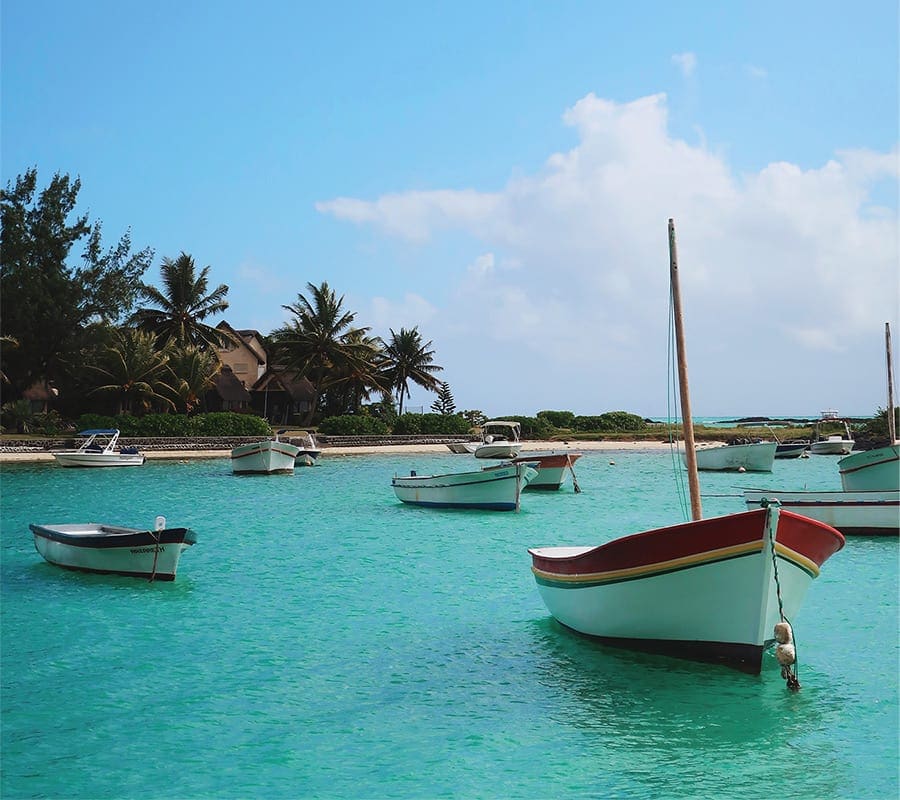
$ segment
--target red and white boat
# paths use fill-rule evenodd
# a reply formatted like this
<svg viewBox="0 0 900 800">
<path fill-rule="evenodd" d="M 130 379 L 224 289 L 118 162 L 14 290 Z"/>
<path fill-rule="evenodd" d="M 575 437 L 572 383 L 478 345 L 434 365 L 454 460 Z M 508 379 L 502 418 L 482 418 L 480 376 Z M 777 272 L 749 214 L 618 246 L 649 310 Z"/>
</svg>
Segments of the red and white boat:
<svg viewBox="0 0 900 800">
<path fill-rule="evenodd" d="M 564 482 L 568 473 L 572 474 L 576 492 L 580 491 L 575 474 L 573 464 L 583 455 L 577 452 L 561 451 L 548 451 L 546 452 L 529 452 L 518 456 L 512 459 L 513 463 L 529 463 L 537 468 L 538 474 L 524 487 L 528 491 L 537 490 L 554 491 L 559 490 Z"/>
<path fill-rule="evenodd" d="M 763 650 L 774 642 L 774 625 L 783 618 L 793 620 L 811 583 L 826 560 L 844 545 L 844 537 L 830 526 L 778 508 L 774 503 L 770 508 L 691 522 L 636 534 L 593 547 L 544 547 L 531 549 L 532 569 L 541 597 L 552 615 L 565 626 L 613 645 L 732 665 L 751 673 L 760 672 Z"/>
<path fill-rule="evenodd" d="M 618 538 L 598 545 L 531 548 L 532 570 L 540 595 L 551 614 L 566 627 L 617 646 L 727 664 L 752 673 L 760 672 L 764 650 L 778 639 L 776 655 L 791 689 L 800 688 L 793 667 L 795 657 L 789 623 L 798 613 L 807 590 L 826 560 L 845 545 L 842 534 L 828 525 L 781 509 L 774 502 L 764 509 L 703 520 L 689 395 L 673 221 L 669 220 L 671 297 L 693 521 Z"/>
</svg>

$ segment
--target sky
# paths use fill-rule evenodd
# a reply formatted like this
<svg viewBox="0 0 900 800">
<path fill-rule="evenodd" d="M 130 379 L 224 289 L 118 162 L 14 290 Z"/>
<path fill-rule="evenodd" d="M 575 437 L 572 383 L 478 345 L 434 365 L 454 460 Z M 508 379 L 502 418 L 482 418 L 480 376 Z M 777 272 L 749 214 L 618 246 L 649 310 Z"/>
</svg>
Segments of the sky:
<svg viewBox="0 0 900 800">
<path fill-rule="evenodd" d="M 158 285 L 160 260 L 186 252 L 229 289 L 225 321 L 268 334 L 291 317 L 283 308 L 325 280 L 374 336 L 415 326 L 432 347 L 459 410 L 477 409 L 492 417 L 560 409 L 588 415 L 620 410 L 662 419 L 670 412 L 668 219 L 675 221 L 692 408 L 695 416 L 817 416 L 824 408 L 864 417 L 887 405 L 884 327 L 888 322 L 900 352 L 900 267 L 898 211 L 898 7 L 897 0 L 758 2 L 469 2 L 340 2 L 200 0 L 4 0 L 0 9 L 0 165 L 3 187 L 33 166 L 43 188 L 56 172 L 81 177 L 78 211 L 101 223 L 107 246 L 130 230 L 134 250 L 152 247 L 156 258 L 144 281 Z M 428 409 L 437 396 L 414 386 L 406 407 Z"/>
</svg>

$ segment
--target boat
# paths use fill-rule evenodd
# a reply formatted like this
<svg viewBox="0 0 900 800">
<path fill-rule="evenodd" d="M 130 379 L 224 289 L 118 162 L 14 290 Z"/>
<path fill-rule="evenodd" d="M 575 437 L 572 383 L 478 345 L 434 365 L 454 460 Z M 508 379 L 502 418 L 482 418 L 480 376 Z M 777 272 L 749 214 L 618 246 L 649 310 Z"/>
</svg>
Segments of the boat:
<svg viewBox="0 0 900 800">
<path fill-rule="evenodd" d="M 85 439 L 78 448 L 70 450 L 51 451 L 51 454 L 60 465 L 66 467 L 96 467 L 139 466 L 145 463 L 145 456 L 134 447 L 117 448 L 120 433 L 119 429 L 91 429 L 81 431 L 77 435 Z"/>
<path fill-rule="evenodd" d="M 843 458 L 838 463 L 838 467 L 843 489 L 847 491 L 862 490 L 900 490 L 900 443 L 897 439 L 895 421 L 893 385 L 893 374 L 890 331 L 890 324 L 885 322 L 885 344 L 887 367 L 887 411 L 886 415 L 889 444 L 875 449 L 854 453 Z"/>
<path fill-rule="evenodd" d="M 450 451 L 455 454 L 473 454 L 479 445 L 473 442 L 451 442 L 446 444 Z"/>
<path fill-rule="evenodd" d="M 897 536 L 900 532 L 900 490 L 868 491 L 788 491 L 769 489 L 742 488 L 744 501 L 748 509 L 759 508 L 775 498 L 784 509 L 824 523 L 838 530 L 845 536 L 867 536 L 880 535 Z"/>
<path fill-rule="evenodd" d="M 473 471 L 435 475 L 417 475 L 414 470 L 407 476 L 393 476 L 392 486 L 398 499 L 407 504 L 437 508 L 461 508 L 506 511 L 519 511 L 521 493 L 531 479 L 537 475 L 537 470 L 525 463 L 513 463 L 509 462 L 486 467 Z"/>
<path fill-rule="evenodd" d="M 158 516 L 153 530 L 145 530 L 98 523 L 30 524 L 36 550 L 48 563 L 72 570 L 146 578 L 150 580 L 174 581 L 182 552 L 198 541 L 195 532 L 188 527 L 167 528 L 165 517 Z"/>
<path fill-rule="evenodd" d="M 853 439 L 847 422 L 837 416 L 837 412 L 832 410 L 822 412 L 822 416 L 815 424 L 815 432 L 810 445 L 810 453 L 814 455 L 846 455 L 851 452 L 855 443 Z M 832 434 L 825 434 L 822 430 L 835 424 L 841 425 L 844 433 Z"/>
<path fill-rule="evenodd" d="M 299 450 L 294 460 L 295 466 L 313 466 L 321 453 L 321 449 L 318 444 L 312 432 L 306 432 L 300 438 L 298 446 Z"/>
<path fill-rule="evenodd" d="M 787 440 L 784 442 L 778 442 L 775 454 L 775 459 L 786 459 L 803 457 L 809 449 L 810 445 L 809 440 Z"/>
<path fill-rule="evenodd" d="M 520 423 L 500 420 L 485 422 L 482 428 L 482 441 L 474 451 L 475 458 L 494 459 L 510 459 L 516 457 L 521 449 L 520 433 L 521 429 Z"/>
<path fill-rule="evenodd" d="M 696 451 L 697 468 L 702 471 L 729 471 L 772 472 L 776 451 L 778 446 L 777 442 L 739 442 L 705 447 L 698 447 Z"/>
<path fill-rule="evenodd" d="M 235 447 L 231 452 L 232 469 L 234 474 L 260 474 L 289 473 L 293 472 L 296 458 L 300 451 L 300 447 L 278 439 L 280 435 L 286 431 L 278 431 L 274 438 Z"/>
<path fill-rule="evenodd" d="M 527 491 L 543 490 L 548 491 L 555 491 L 560 489 L 568 473 L 572 473 L 574 488 L 577 493 L 581 491 L 572 465 L 583 455 L 579 452 L 561 451 L 546 451 L 544 452 L 527 452 L 512 459 L 513 463 L 526 462 L 537 468 L 538 473 L 525 487 Z"/>
<path fill-rule="evenodd" d="M 799 612 L 805 593 L 827 559 L 843 547 L 845 538 L 831 526 L 779 508 L 775 502 L 762 509 L 703 519 L 689 394 L 673 220 L 669 220 L 670 273 L 672 308 L 690 494 L 691 521 L 628 535 L 598 545 L 531 547 L 532 572 L 540 594 L 551 615 L 563 626 L 611 645 L 724 664 L 753 674 L 761 671 L 764 651 L 778 640 L 776 655 L 790 689 L 798 689 L 789 623 Z"/>
</svg>

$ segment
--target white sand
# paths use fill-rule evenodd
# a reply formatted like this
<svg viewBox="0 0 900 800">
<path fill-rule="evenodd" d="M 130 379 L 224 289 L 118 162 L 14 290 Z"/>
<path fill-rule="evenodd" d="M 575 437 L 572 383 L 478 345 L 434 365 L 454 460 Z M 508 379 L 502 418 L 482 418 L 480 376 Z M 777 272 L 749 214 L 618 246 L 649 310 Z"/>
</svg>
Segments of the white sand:
<svg viewBox="0 0 900 800">
<path fill-rule="evenodd" d="M 572 441 L 568 442 L 524 441 L 521 452 L 555 450 L 568 450 L 572 452 L 601 451 L 647 451 L 664 450 L 670 447 L 669 442 L 642 441 L 638 442 L 616 441 Z M 322 447 L 322 455 L 330 457 L 344 455 L 418 453 L 450 453 L 445 444 L 410 444 L 408 445 L 360 446 L 348 447 Z M 148 460 L 174 459 L 181 460 L 207 458 L 230 458 L 230 450 L 199 450 L 143 451 Z M 15 453 L 0 453 L 0 462 L 33 462 L 52 461 L 53 457 L 47 452 L 17 452 Z"/>
</svg>

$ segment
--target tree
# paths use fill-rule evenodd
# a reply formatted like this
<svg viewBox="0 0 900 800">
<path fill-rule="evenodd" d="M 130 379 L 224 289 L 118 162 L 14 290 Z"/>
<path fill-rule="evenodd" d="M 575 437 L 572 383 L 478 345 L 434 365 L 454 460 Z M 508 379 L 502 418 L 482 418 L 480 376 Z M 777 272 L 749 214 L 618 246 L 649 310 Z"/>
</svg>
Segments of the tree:
<svg viewBox="0 0 900 800">
<path fill-rule="evenodd" d="M 431 410 L 442 415 L 451 415 L 455 413 L 456 408 L 454 399 L 448 383 L 444 382 L 440 384 L 437 399 L 431 404 Z"/>
<path fill-rule="evenodd" d="M 370 329 L 354 327 L 355 313 L 343 310 L 343 295 L 339 299 L 326 281 L 319 286 L 307 283 L 310 299 L 299 293 L 297 302 L 282 307 L 294 315 L 294 319 L 272 333 L 270 337 L 273 343 L 273 361 L 308 378 L 314 386 L 314 399 L 303 425 L 311 423 L 324 389 L 345 378 L 347 373 L 355 368 L 363 369 L 371 353 L 371 346 L 366 343 L 364 334 Z"/>
<path fill-rule="evenodd" d="M 117 245 L 103 252 L 101 223 L 90 224 L 86 214 L 72 218 L 82 183 L 58 172 L 37 196 L 37 170 L 31 168 L 0 192 L 0 318 L 5 336 L 17 339 L 20 347 L 2 349 L 2 371 L 10 381 L 12 395 L 17 396 L 35 381 L 60 382 L 78 362 L 77 356 L 94 330 L 93 322 L 117 323 L 133 309 L 140 278 L 152 261 L 153 251 L 148 248 L 131 255 L 130 231 L 123 235 Z M 73 246 L 86 239 L 80 265 L 70 264 Z"/>
<path fill-rule="evenodd" d="M 353 329 L 342 337 L 343 344 L 353 349 L 353 358 L 345 361 L 334 369 L 328 379 L 329 387 L 326 391 L 325 413 L 330 417 L 349 413 L 358 415 L 364 401 L 370 400 L 373 393 L 390 394 L 391 388 L 386 381 L 383 369 L 384 357 L 381 339 L 366 335 L 369 329 Z"/>
<path fill-rule="evenodd" d="M 91 394 L 111 394 L 116 398 L 117 413 L 146 412 L 154 405 L 175 408 L 175 403 L 172 398 L 178 394 L 177 388 L 172 385 L 172 373 L 168 364 L 171 349 L 168 345 L 159 350 L 155 334 L 133 329 L 122 329 L 116 332 L 114 343 L 104 348 L 101 364 L 88 365 L 104 382 L 94 388 Z"/>
<path fill-rule="evenodd" d="M 424 343 L 416 326 L 409 330 L 402 327 L 398 333 L 390 329 L 391 339 L 385 346 L 386 363 L 386 374 L 390 386 L 397 391 L 400 415 L 402 416 L 404 397 L 410 397 L 409 386 L 410 381 L 430 391 L 436 391 L 441 383 L 432 375 L 444 368 L 433 363 L 434 352 L 429 349 L 432 345 L 431 341 Z"/>
<path fill-rule="evenodd" d="M 215 349 L 231 343 L 231 338 L 226 332 L 206 324 L 202 321 L 211 316 L 222 313 L 229 307 L 225 298 L 230 288 L 223 283 L 207 294 L 210 267 L 206 266 L 197 275 L 193 257 L 183 252 L 177 259 L 164 258 L 161 267 L 163 290 L 142 283 L 138 292 L 141 300 L 155 304 L 156 308 L 139 308 L 128 321 L 156 335 L 160 344 L 170 343 L 181 348 L 193 346 L 202 349 Z"/>
<path fill-rule="evenodd" d="M 192 345 L 185 348 L 176 348 L 172 350 L 168 362 L 168 366 L 172 374 L 170 385 L 176 390 L 176 404 L 179 411 L 191 414 L 203 403 L 206 393 L 215 386 L 215 379 L 221 369 L 222 365 L 216 352 L 212 350 L 202 350 Z"/>
</svg>

